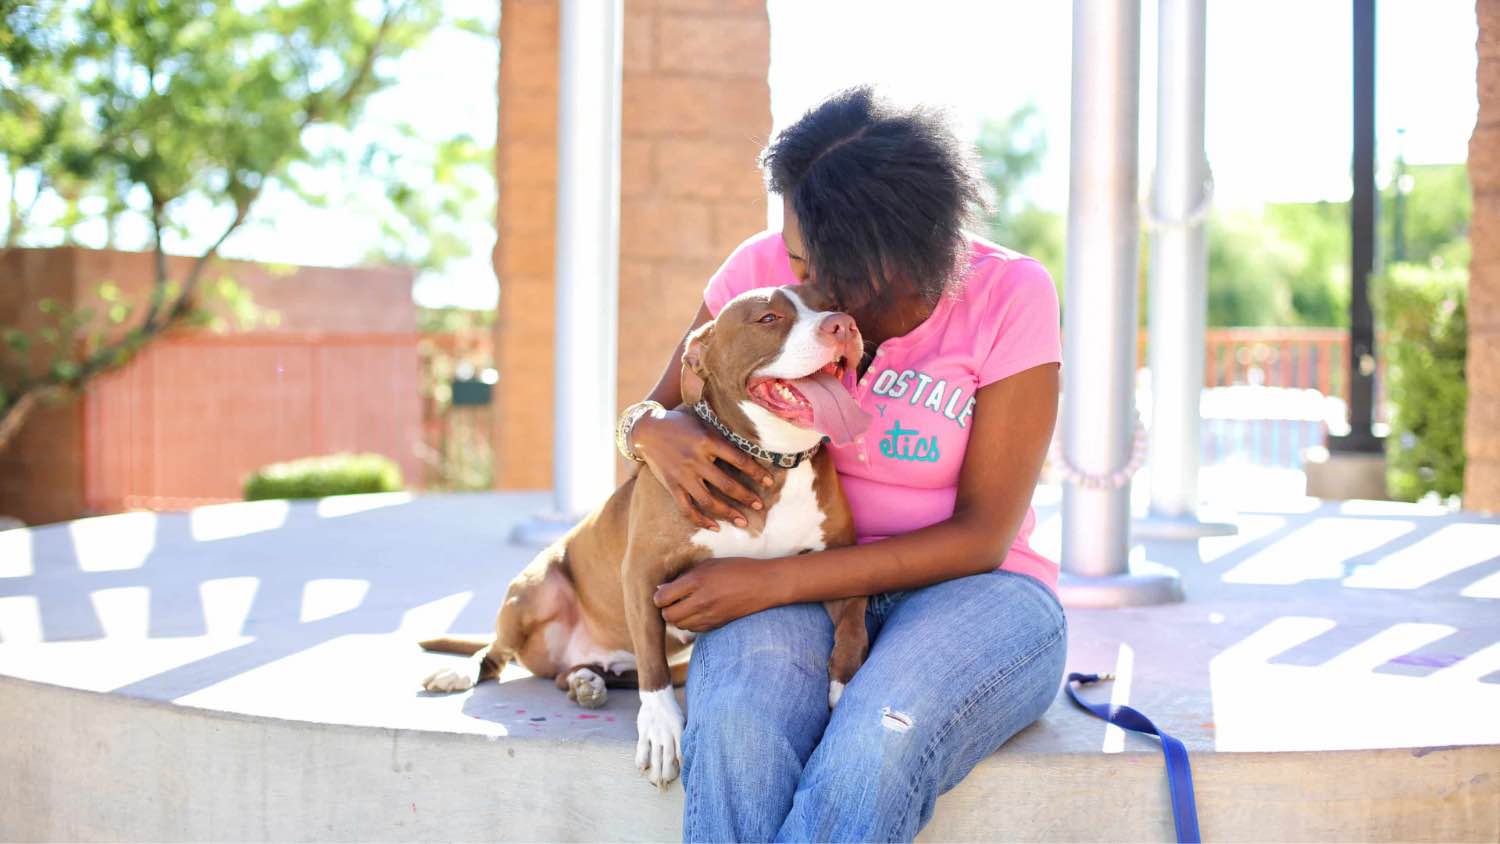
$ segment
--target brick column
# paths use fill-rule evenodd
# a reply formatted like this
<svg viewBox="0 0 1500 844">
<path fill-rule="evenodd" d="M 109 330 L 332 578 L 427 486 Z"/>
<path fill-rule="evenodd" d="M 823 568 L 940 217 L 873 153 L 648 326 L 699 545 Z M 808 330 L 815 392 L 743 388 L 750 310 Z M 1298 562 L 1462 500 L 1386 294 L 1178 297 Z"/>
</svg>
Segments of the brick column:
<svg viewBox="0 0 1500 844">
<path fill-rule="evenodd" d="M 494 394 L 493 435 L 497 488 L 544 488 L 550 486 L 553 394 L 554 253 L 557 158 L 558 7 L 555 0 L 503 0 L 501 5 L 496 158 L 497 200 L 497 238 L 493 260 L 500 287 L 494 346 L 497 367 L 501 375 Z"/>
<path fill-rule="evenodd" d="M 763 0 L 625 0 L 621 163 L 622 173 L 618 396 L 621 407 L 645 397 L 699 305 L 703 284 L 736 244 L 765 226 L 766 200 L 754 158 L 769 136 L 769 24 Z M 501 285 L 496 347 L 501 376 L 496 417 L 497 487 L 540 488 L 550 484 L 552 392 L 552 257 L 557 55 L 557 5 L 549 0 L 503 0 L 501 20 L 500 121 L 497 159 L 499 240 L 494 261 Z M 536 259 L 516 261 L 517 253 Z"/>
<path fill-rule="evenodd" d="M 1477 0 L 1478 32 L 1478 88 L 1479 112 L 1469 149 L 1468 170 L 1473 193 L 1473 213 L 1470 231 L 1472 253 L 1468 311 L 1469 333 L 1467 373 L 1469 392 L 1466 438 L 1467 461 L 1464 502 L 1468 509 L 1500 512 L 1500 0 Z"/>
<path fill-rule="evenodd" d="M 745 238 L 765 228 L 767 199 L 755 160 L 771 129 L 769 90 L 769 25 L 764 0 L 626 0 L 622 133 L 622 199 L 617 397 L 621 408 L 646 396 L 701 303 L 703 285 L 726 256 Z"/>
</svg>

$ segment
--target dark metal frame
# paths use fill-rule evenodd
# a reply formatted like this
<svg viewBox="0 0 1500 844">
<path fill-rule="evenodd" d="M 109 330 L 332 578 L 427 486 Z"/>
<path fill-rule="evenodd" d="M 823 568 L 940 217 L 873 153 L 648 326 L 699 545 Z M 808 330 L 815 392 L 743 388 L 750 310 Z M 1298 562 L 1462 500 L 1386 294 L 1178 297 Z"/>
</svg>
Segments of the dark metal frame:
<svg viewBox="0 0 1500 844">
<path fill-rule="evenodd" d="M 1374 319 L 1369 296 L 1369 283 L 1374 270 L 1376 231 L 1377 197 L 1375 179 L 1375 0 L 1353 0 L 1353 134 L 1351 224 L 1351 277 L 1349 367 L 1349 415 L 1350 431 L 1347 436 L 1330 438 L 1330 449 L 1343 452 L 1377 452 L 1383 449 L 1382 440 L 1372 432 L 1375 365 Z"/>
</svg>

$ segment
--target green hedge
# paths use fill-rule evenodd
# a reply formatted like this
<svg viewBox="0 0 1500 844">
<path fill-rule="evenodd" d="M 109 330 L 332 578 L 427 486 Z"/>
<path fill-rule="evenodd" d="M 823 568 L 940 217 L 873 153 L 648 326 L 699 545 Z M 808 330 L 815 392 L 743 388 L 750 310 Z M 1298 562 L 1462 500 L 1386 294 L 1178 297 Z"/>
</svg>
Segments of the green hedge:
<svg viewBox="0 0 1500 844">
<path fill-rule="evenodd" d="M 1386 442 L 1388 492 L 1396 499 L 1416 500 L 1430 492 L 1445 497 L 1462 494 L 1465 459 L 1464 430 L 1467 396 L 1465 369 L 1467 334 L 1466 309 L 1467 271 L 1461 268 L 1440 268 L 1409 264 L 1391 264 L 1377 288 L 1380 319 L 1386 332 L 1387 394 L 1392 406 L 1391 430 Z"/>
<path fill-rule="evenodd" d="M 315 498 L 338 495 L 399 491 L 404 487 L 400 469 L 392 460 L 377 454 L 337 454 L 328 456 L 312 457 L 264 466 L 246 479 L 244 486 L 245 500 Z"/>
</svg>

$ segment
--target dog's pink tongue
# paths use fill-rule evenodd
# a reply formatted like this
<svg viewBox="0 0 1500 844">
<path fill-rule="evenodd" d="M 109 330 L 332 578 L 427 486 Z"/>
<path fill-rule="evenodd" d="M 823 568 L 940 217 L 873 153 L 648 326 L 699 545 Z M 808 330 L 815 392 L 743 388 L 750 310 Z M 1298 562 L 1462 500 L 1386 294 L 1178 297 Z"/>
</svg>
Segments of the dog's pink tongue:
<svg viewBox="0 0 1500 844">
<path fill-rule="evenodd" d="M 821 372 L 792 382 L 808 401 L 813 411 L 813 427 L 830 438 L 835 445 L 842 445 L 851 441 L 868 427 L 872 419 L 854 400 L 842 382 L 832 374 Z"/>
</svg>

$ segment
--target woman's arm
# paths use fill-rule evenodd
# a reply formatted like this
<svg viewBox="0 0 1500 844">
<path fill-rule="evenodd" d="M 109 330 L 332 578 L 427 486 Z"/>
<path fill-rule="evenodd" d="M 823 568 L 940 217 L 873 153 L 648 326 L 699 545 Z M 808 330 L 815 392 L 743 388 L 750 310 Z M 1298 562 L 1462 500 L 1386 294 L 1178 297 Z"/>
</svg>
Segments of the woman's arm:
<svg viewBox="0 0 1500 844">
<path fill-rule="evenodd" d="M 940 523 L 875 543 L 769 560 L 730 558 L 706 562 L 658 589 L 656 599 L 667 621 L 686 630 L 704 631 L 765 608 L 793 603 L 829 600 L 914 588 L 992 570 L 1003 561 L 1025 517 L 1053 431 L 1058 406 L 1059 366 L 1049 364 L 1028 369 L 978 390 L 969 441 L 960 474 L 954 516 Z"/>
<path fill-rule="evenodd" d="M 694 330 L 711 320 L 712 316 L 706 304 L 701 305 L 691 324 L 679 343 L 656 384 L 646 398 L 659 403 L 669 409 L 674 408 L 682 403 L 681 392 L 681 359 L 684 352 L 687 336 Z"/>
</svg>

